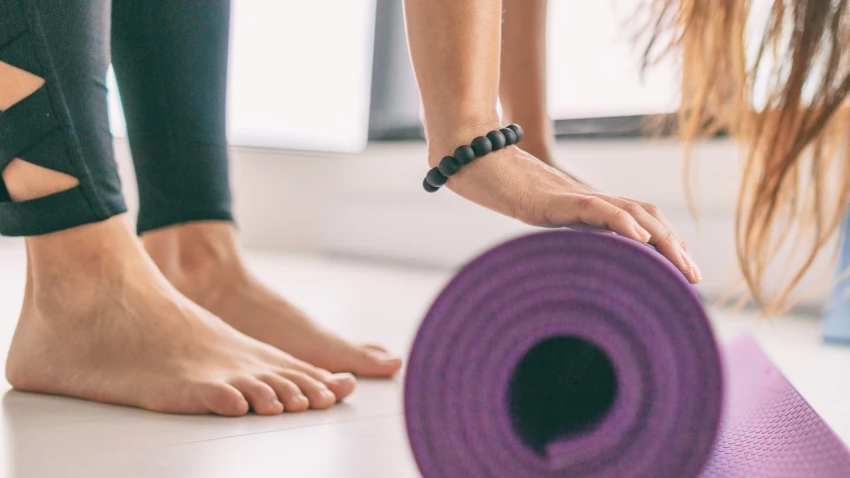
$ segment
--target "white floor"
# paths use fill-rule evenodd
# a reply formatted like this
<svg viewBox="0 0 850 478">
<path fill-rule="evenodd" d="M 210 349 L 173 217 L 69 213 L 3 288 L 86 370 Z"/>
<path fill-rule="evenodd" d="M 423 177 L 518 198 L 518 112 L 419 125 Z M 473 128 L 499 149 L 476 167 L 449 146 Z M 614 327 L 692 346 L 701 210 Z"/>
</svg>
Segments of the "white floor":
<svg viewBox="0 0 850 478">
<path fill-rule="evenodd" d="M 327 477 L 400 478 L 419 475 L 407 445 L 403 423 L 400 379 L 385 381 L 363 381 L 352 399 L 328 411 L 269 417 L 250 416 L 238 418 L 172 416 L 63 398 L 10 391 L 5 381 L 0 379 L 0 477 L 78 477 Z M 351 338 L 380 342 L 399 352 L 407 352 L 418 322 L 449 273 L 411 269 L 317 257 L 256 253 L 249 257 L 259 275 L 315 316 Z M 731 314 L 717 310 L 714 314 L 720 337 L 728 337 L 746 330 L 754 331 L 763 347 L 801 392 L 846 441 L 850 443 L 850 348 L 822 346 L 816 320 L 791 316 L 770 324 L 758 324 L 752 314 Z M 0 245 L 0 365 L 6 356 L 23 290 L 24 251 L 15 245 Z"/>
</svg>

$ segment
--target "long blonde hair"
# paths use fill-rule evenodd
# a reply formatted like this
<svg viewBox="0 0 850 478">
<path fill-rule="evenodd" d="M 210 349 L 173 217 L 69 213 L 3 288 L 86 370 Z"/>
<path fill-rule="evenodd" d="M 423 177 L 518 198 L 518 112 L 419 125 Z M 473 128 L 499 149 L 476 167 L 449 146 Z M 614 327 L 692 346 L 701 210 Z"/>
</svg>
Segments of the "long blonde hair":
<svg viewBox="0 0 850 478">
<path fill-rule="evenodd" d="M 682 96 L 677 128 L 689 146 L 698 137 L 724 131 L 747 142 L 747 152 L 736 215 L 737 256 L 745 279 L 753 298 L 768 315 L 779 311 L 796 285 L 840 224 L 850 196 L 850 157 L 847 146 L 850 130 L 845 106 L 850 88 L 850 13 L 844 0 L 649 0 L 641 13 L 650 20 L 643 64 L 649 65 L 667 52 L 678 51 L 682 69 Z M 775 294 L 765 291 L 765 276 L 769 265 L 783 247 L 798 253 L 799 262 L 790 269 L 790 278 L 779 284 Z"/>
</svg>

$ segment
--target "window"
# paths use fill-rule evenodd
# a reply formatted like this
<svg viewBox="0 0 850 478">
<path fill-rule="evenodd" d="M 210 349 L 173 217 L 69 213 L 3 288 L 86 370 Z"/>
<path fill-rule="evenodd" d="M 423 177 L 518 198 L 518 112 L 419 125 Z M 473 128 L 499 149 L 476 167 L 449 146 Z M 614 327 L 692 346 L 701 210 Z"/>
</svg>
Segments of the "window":
<svg viewBox="0 0 850 478">
<path fill-rule="evenodd" d="M 592 2 L 552 1 L 548 5 L 547 56 L 548 109 L 554 119 L 613 117 L 654 114 L 675 112 L 678 107 L 678 94 L 679 86 L 677 72 L 669 61 L 650 68 L 642 79 L 640 70 L 641 56 L 640 46 L 632 44 L 629 37 L 637 28 L 627 22 L 639 3 L 634 0 L 605 1 Z"/>
<path fill-rule="evenodd" d="M 600 2 L 550 1 L 548 7 L 547 43 L 548 65 L 548 108 L 551 117 L 556 120 L 556 132 L 561 136 L 627 136 L 644 135 L 645 116 L 672 113 L 678 108 L 678 81 L 677 70 L 671 61 L 654 66 L 642 78 L 640 70 L 641 54 L 638 47 L 629 41 L 628 17 L 634 13 L 639 0 L 608 0 Z M 390 0 L 379 0 L 373 80 L 370 139 L 421 138 L 419 103 L 407 50 L 396 46 L 405 43 L 401 2 Z M 386 82 L 381 88 L 376 87 L 381 80 Z"/>
<path fill-rule="evenodd" d="M 228 107 L 228 138 L 235 145 L 290 149 L 351 152 L 363 149 L 367 140 L 422 138 L 419 98 L 409 58 L 404 29 L 403 6 L 399 0 L 302 1 L 290 0 L 241 0 L 232 4 Z M 627 135 L 642 134 L 641 121 L 645 116 L 674 112 L 678 104 L 676 70 L 670 62 L 654 67 L 642 78 L 640 72 L 640 50 L 630 42 L 627 21 L 639 0 L 611 0 L 599 2 L 550 1 L 548 21 L 548 107 L 559 135 Z M 126 134 L 113 75 L 108 79 L 112 130 L 118 137 Z"/>
<path fill-rule="evenodd" d="M 228 87 L 228 138 L 230 143 L 238 145 L 290 149 L 353 152 L 365 147 L 368 132 L 375 8 L 375 0 L 320 0 L 307 2 L 295 0 L 242 0 L 232 3 Z M 118 137 L 126 134 L 114 77 L 111 73 L 108 80 L 112 132 Z"/>
</svg>

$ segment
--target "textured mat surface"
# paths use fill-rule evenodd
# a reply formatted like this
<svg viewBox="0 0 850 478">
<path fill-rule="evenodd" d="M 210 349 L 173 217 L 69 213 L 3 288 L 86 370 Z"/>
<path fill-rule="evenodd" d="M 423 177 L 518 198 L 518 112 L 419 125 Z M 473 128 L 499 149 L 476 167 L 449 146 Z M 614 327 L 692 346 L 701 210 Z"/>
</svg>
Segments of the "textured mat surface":
<svg viewBox="0 0 850 478">
<path fill-rule="evenodd" d="M 633 477 L 850 477 L 850 451 L 775 369 L 750 338 L 741 338 L 720 351 L 696 292 L 670 264 L 650 248 L 612 234 L 561 230 L 521 237 L 489 251 L 464 267 L 437 298 L 422 324 L 411 353 L 405 385 L 405 410 L 409 440 L 424 477 L 556 476 Z"/>
</svg>

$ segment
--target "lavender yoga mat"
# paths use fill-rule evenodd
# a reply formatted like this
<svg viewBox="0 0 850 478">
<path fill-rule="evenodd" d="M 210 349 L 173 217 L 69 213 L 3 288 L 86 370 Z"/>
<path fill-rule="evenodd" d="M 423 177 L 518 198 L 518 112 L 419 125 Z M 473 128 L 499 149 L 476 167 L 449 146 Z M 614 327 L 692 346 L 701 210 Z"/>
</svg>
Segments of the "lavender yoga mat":
<svg viewBox="0 0 850 478">
<path fill-rule="evenodd" d="M 744 337 L 719 349 L 698 295 L 675 268 L 651 248 L 609 233 L 561 230 L 524 236 L 492 249 L 466 265 L 436 299 L 419 330 L 409 360 L 405 386 L 405 409 L 408 435 L 418 466 L 425 477 L 740 477 L 801 478 L 850 476 L 850 451 L 773 366 L 751 339 Z"/>
</svg>

